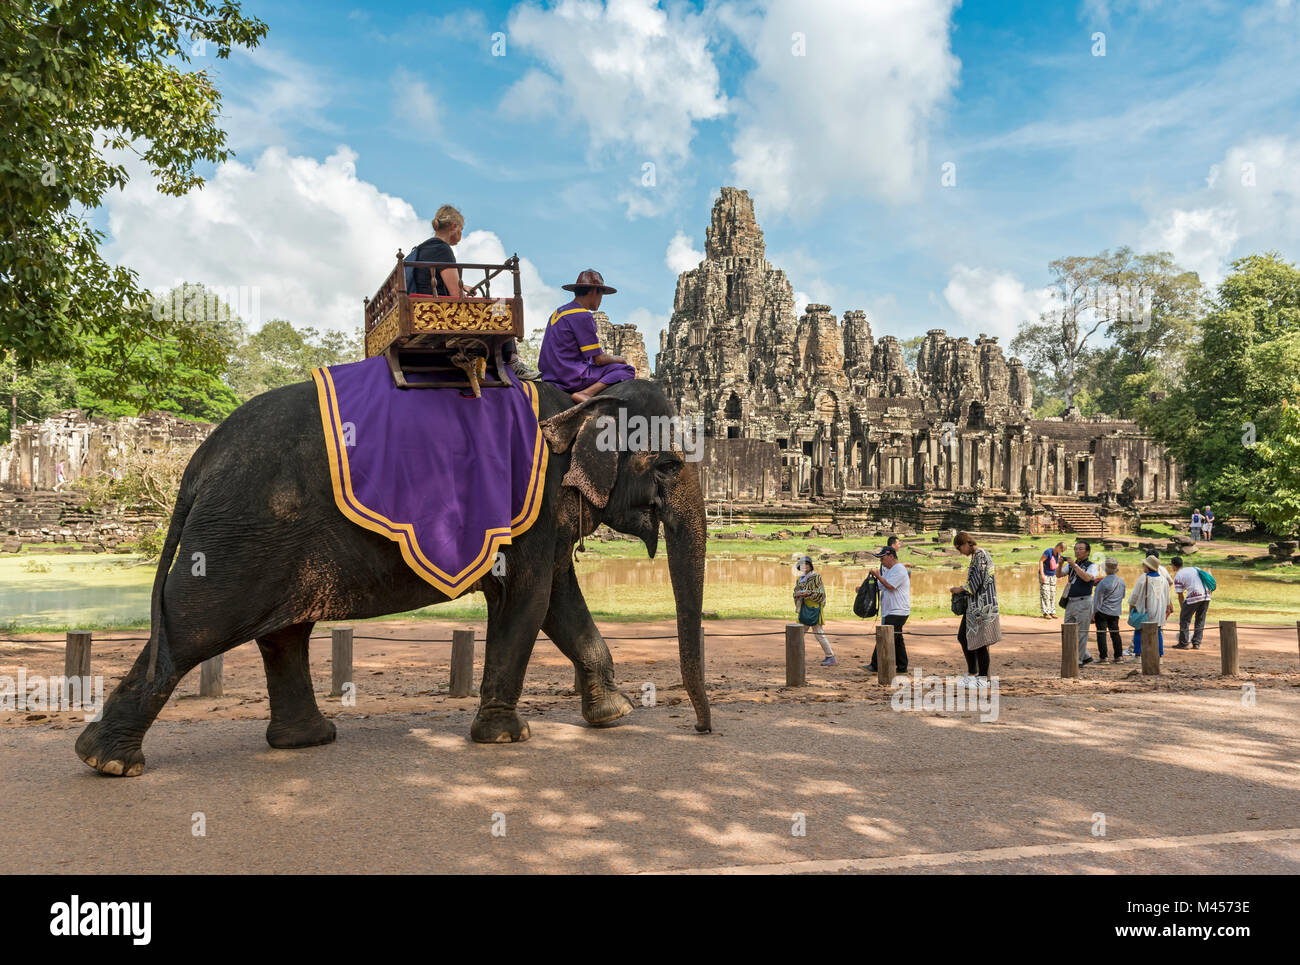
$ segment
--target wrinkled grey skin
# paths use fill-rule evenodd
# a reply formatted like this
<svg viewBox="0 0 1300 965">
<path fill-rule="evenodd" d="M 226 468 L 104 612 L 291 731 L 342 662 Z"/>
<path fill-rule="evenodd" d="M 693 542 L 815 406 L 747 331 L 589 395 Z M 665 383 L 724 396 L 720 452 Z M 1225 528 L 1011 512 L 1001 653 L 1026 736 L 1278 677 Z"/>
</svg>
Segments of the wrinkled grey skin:
<svg viewBox="0 0 1300 965">
<path fill-rule="evenodd" d="M 318 710 L 309 675 L 308 640 L 315 622 L 361 619 L 418 608 L 449 599 L 409 570 L 396 544 L 347 520 L 335 507 L 314 384 L 302 383 L 265 393 L 240 407 L 199 448 L 185 471 L 153 588 L 151 640 L 157 643 L 155 672 L 151 681 L 149 644 L 105 704 L 101 719 L 88 725 L 75 743 L 78 757 L 103 774 L 134 776 L 143 770 L 142 743 L 147 730 L 182 677 L 201 662 L 249 640 L 257 640 L 264 662 L 271 708 L 267 739 L 274 748 L 304 747 L 331 742 L 337 730 Z M 565 393 L 539 383 L 543 432 L 551 449 L 539 517 L 529 530 L 503 549 L 506 575 L 479 581 L 489 608 L 480 706 L 470 732 L 476 742 L 526 741 L 530 730 L 515 710 L 538 631 L 542 629 L 577 668 L 584 718 L 595 726 L 612 722 L 633 710 L 633 703 L 614 686 L 612 657 L 589 612 L 572 567 L 572 546 L 600 523 L 642 539 L 653 557 L 662 522 L 677 610 L 681 672 L 701 733 L 710 731 L 710 712 L 703 680 L 700 629 L 706 523 L 696 468 L 673 452 L 604 452 L 596 445 L 598 417 L 626 407 L 630 415 L 674 415 L 661 389 L 639 379 L 616 385 L 584 405 L 574 406 Z M 194 553 L 203 553 L 206 575 L 192 575 Z"/>
</svg>

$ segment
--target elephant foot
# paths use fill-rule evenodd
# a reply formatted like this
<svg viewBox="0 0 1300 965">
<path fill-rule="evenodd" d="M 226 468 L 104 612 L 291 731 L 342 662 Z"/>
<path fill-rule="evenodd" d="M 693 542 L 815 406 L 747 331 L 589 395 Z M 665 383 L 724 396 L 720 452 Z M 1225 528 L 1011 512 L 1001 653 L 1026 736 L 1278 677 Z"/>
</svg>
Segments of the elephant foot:
<svg viewBox="0 0 1300 965">
<path fill-rule="evenodd" d="M 74 751 L 83 762 L 100 773 L 105 775 L 132 777 L 140 775 L 143 771 L 145 760 L 139 739 L 123 736 L 114 736 L 102 720 L 89 724 L 78 737 Z"/>
<path fill-rule="evenodd" d="M 337 729 L 334 723 L 318 713 L 315 717 L 302 721 L 282 721 L 272 720 L 267 729 L 266 738 L 269 745 L 279 749 L 301 748 L 321 745 L 333 742 L 336 738 Z"/>
<path fill-rule="evenodd" d="M 473 741 L 481 743 L 506 743 L 527 741 L 531 735 L 529 725 L 513 710 L 496 710 L 486 713 L 480 708 L 471 726 L 471 737 Z"/>
<path fill-rule="evenodd" d="M 590 702 L 584 699 L 582 711 L 584 719 L 589 723 L 596 726 L 606 725 L 631 713 L 635 708 L 633 701 L 620 691 L 613 690 L 602 693 Z"/>
</svg>

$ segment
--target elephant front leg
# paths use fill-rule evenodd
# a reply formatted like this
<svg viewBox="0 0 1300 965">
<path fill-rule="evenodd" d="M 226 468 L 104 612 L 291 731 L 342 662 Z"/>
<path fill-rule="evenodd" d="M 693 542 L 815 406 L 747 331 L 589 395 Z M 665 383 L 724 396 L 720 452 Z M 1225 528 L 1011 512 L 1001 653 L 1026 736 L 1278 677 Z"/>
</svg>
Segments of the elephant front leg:
<svg viewBox="0 0 1300 965">
<path fill-rule="evenodd" d="M 572 661 L 576 669 L 584 719 L 595 726 L 609 724 L 634 710 L 634 703 L 615 686 L 612 656 L 589 611 L 572 567 L 567 567 L 554 581 L 549 610 L 541 627 L 562 653 Z"/>
<path fill-rule="evenodd" d="M 535 574 L 549 570 L 549 566 L 515 564 L 517 557 L 508 561 L 507 570 L 519 569 L 503 586 L 489 585 L 484 588 L 488 603 L 488 621 L 480 706 L 471 727 L 471 739 L 481 743 L 504 743 L 525 741 L 531 736 L 529 726 L 517 713 L 517 704 L 522 692 L 527 666 L 548 605 L 548 586 Z"/>
</svg>

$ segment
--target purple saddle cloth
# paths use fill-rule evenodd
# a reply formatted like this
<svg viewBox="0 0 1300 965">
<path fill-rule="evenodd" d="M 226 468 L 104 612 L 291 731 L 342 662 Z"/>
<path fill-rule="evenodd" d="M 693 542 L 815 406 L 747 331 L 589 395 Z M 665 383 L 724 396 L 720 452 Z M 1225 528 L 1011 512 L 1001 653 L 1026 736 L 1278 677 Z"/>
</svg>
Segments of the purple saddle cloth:
<svg viewBox="0 0 1300 965">
<path fill-rule="evenodd" d="M 539 427 L 537 386 L 510 375 L 514 387 L 485 387 L 480 398 L 464 397 L 455 389 L 397 389 L 383 355 L 363 361 L 313 370 L 336 506 L 348 519 L 397 543 L 406 562 L 419 576 L 453 599 L 493 568 L 498 549 L 531 527 L 539 512 L 548 451 Z"/>
</svg>

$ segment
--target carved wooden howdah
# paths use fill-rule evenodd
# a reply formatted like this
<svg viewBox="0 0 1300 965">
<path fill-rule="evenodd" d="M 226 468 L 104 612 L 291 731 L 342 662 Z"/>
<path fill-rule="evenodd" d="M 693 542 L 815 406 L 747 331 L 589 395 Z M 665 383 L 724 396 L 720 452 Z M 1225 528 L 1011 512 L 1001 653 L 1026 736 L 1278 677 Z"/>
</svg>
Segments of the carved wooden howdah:
<svg viewBox="0 0 1300 965">
<path fill-rule="evenodd" d="M 508 386 L 503 349 L 511 339 L 523 339 L 524 328 L 523 309 L 517 254 L 502 264 L 407 262 L 399 249 L 393 270 L 373 297 L 364 301 L 366 357 L 386 356 L 396 385 L 401 388 L 469 388 L 478 396 L 480 388 Z M 459 270 L 466 298 L 407 294 L 405 275 L 407 268 L 428 268 L 432 275 L 451 266 Z M 483 280 L 471 286 L 465 274 L 483 271 Z M 509 294 L 501 290 L 506 279 L 510 281 Z M 498 292 L 492 292 L 492 281 L 497 280 Z"/>
</svg>

